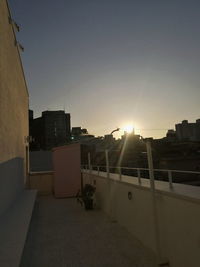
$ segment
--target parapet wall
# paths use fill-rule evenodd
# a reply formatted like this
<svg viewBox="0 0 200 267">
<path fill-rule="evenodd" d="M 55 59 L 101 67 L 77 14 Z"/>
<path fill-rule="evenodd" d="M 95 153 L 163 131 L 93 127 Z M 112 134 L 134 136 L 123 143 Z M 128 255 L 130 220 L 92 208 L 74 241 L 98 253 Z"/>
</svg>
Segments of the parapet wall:
<svg viewBox="0 0 200 267">
<path fill-rule="evenodd" d="M 46 171 L 42 172 L 31 172 L 29 175 L 29 189 L 37 190 L 38 194 L 41 195 L 52 195 L 53 193 L 53 186 L 54 172 L 52 171 Z"/>
<path fill-rule="evenodd" d="M 30 172 L 36 172 L 53 171 L 52 152 L 53 151 L 30 151 L 29 155 L 30 159 Z"/>
<path fill-rule="evenodd" d="M 111 179 L 106 178 L 106 174 L 94 172 L 90 173 L 83 170 L 83 179 L 84 183 L 91 183 L 96 185 L 96 193 L 97 203 L 103 211 L 105 211 L 115 222 L 115 220 L 125 227 L 146 246 L 152 249 L 157 255 L 160 254 L 160 259 L 164 262 L 169 261 L 171 267 L 199 267 L 200 265 L 200 214 L 200 199 L 195 197 L 182 195 L 172 191 L 166 190 L 156 190 L 155 197 L 155 204 L 156 209 L 154 209 L 154 204 L 150 187 L 128 183 L 127 179 L 134 181 L 138 180 L 134 177 L 124 178 L 125 182 L 118 180 L 117 175 L 112 175 Z M 200 188 L 198 188 L 199 192 L 200 194 Z"/>
</svg>

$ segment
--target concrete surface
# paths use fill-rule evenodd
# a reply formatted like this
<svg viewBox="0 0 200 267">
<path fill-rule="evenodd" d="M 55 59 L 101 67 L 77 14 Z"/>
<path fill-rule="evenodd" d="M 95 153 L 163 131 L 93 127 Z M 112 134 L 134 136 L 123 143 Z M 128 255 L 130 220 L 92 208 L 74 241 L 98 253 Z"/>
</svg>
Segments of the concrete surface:
<svg viewBox="0 0 200 267">
<path fill-rule="evenodd" d="M 55 199 L 52 197 L 43 196 L 38 198 L 37 204 L 34 211 L 31 224 L 20 267 L 42 267 L 46 266 L 51 267 L 103 267 L 101 266 L 110 267 L 151 267 L 156 266 L 155 261 L 154 254 L 142 246 L 140 242 L 132 237 L 127 231 L 116 223 L 112 222 L 105 214 L 98 210 L 92 211 L 86 211 L 77 203 L 75 199 Z"/>
<path fill-rule="evenodd" d="M 29 189 L 33 189 L 37 190 L 39 195 L 49 195 L 53 194 L 53 188 L 54 172 L 52 171 L 48 172 L 33 172 L 29 173 Z"/>
<path fill-rule="evenodd" d="M 36 197 L 36 191 L 32 190 L 24 190 L 15 200 L 13 205 L 1 216 L 0 221 L 0 267 L 19 267 L 24 245 L 26 240 L 26 236 L 28 231 L 34 205 Z"/>
<path fill-rule="evenodd" d="M 174 190 L 169 191 L 168 183 L 164 182 L 160 183 L 156 183 L 156 192 L 153 199 L 151 190 L 143 180 L 141 185 L 138 185 L 137 178 L 131 177 L 128 178 L 122 177 L 122 182 L 112 178 L 109 179 L 105 177 L 87 173 L 83 173 L 83 183 L 95 183 L 96 191 L 96 199 L 102 210 L 123 226 L 137 238 L 147 247 L 155 251 L 160 256 L 161 262 L 169 261 L 171 267 L 200 267 L 200 201 L 199 197 L 200 191 L 199 187 L 195 190 L 195 186 L 176 185 Z M 127 198 L 129 191 L 132 195 L 132 199 Z"/>
</svg>

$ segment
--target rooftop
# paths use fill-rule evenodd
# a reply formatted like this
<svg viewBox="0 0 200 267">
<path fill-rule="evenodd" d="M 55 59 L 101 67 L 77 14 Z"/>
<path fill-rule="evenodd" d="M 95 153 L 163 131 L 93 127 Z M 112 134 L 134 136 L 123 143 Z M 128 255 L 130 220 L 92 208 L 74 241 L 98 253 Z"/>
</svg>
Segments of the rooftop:
<svg viewBox="0 0 200 267">
<path fill-rule="evenodd" d="M 146 248 L 124 228 L 117 223 L 112 221 L 101 210 L 86 211 L 77 203 L 76 199 L 71 198 L 65 199 L 56 199 L 51 196 L 41 196 L 37 199 L 31 223 L 20 267 L 38 267 L 49 266 L 47 267 L 82 266 L 92 267 L 99 266 L 106 266 L 147 267 L 156 266 L 156 260 L 154 254 Z"/>
</svg>

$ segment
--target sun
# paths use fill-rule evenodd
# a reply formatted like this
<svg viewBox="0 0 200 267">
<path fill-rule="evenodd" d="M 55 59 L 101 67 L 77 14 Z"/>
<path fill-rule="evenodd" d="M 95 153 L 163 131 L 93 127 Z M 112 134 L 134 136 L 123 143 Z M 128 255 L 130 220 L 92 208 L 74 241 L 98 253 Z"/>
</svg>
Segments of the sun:
<svg viewBox="0 0 200 267">
<path fill-rule="evenodd" d="M 125 125 L 123 128 L 124 131 L 128 133 L 132 133 L 134 129 L 133 125 L 129 124 L 130 125 Z"/>
</svg>

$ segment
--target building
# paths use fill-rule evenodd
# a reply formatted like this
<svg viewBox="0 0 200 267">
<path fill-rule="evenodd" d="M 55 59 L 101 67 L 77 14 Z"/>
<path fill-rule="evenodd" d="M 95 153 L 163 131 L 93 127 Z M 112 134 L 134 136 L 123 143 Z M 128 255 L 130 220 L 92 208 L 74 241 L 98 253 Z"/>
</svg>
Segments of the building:
<svg viewBox="0 0 200 267">
<path fill-rule="evenodd" d="M 0 240 L 0 266 L 19 266 L 20 260 L 24 245 L 32 211 L 36 195 L 36 191 L 26 190 L 29 184 L 28 173 L 28 152 L 29 148 L 28 139 L 28 115 L 29 97 L 24 74 L 20 55 L 19 44 L 15 32 L 18 27 L 12 18 L 8 4 L 6 0 L 0 0 L 0 34 L 1 38 L 0 45 L 0 152 Z"/>
<path fill-rule="evenodd" d="M 167 132 L 165 139 L 164 137 L 165 141 L 167 141 L 173 142 L 177 141 L 177 135 L 175 130 L 173 129 L 169 129 Z"/>
<path fill-rule="evenodd" d="M 77 137 L 75 136 L 80 136 L 82 133 L 81 127 L 72 127 L 72 131 L 71 132 L 72 136 Z"/>
<path fill-rule="evenodd" d="M 42 116 L 34 119 L 30 110 L 30 114 L 29 119 L 30 117 L 30 134 L 33 140 L 31 144 L 31 150 L 50 150 L 54 147 L 61 145 L 63 145 L 69 142 L 70 142 L 71 137 L 70 114 L 66 113 L 62 110 L 57 110 L 59 111 L 46 111 L 42 112 Z"/>
<path fill-rule="evenodd" d="M 74 141 L 80 142 L 82 144 L 87 143 L 89 141 L 94 139 L 94 135 L 88 134 L 88 133 L 87 129 L 79 127 L 72 127 L 71 135 L 71 139 Z"/>
<path fill-rule="evenodd" d="M 0 47 L 0 121 L 0 177 L 4 177 L 0 181 L 0 216 L 12 202 L 18 193 L 24 186 L 26 182 L 27 172 L 28 171 L 27 167 L 28 145 L 27 141 L 28 133 L 28 113 L 29 97 L 21 61 L 19 50 L 12 18 L 8 6 L 7 1 L 0 1 L 0 34 L 1 38 Z"/>
<path fill-rule="evenodd" d="M 183 120 L 182 123 L 177 124 L 175 125 L 177 138 L 180 141 L 200 141 L 200 119 L 198 119 L 197 118 L 196 123 L 188 123 L 188 121 L 187 120 Z"/>
</svg>

